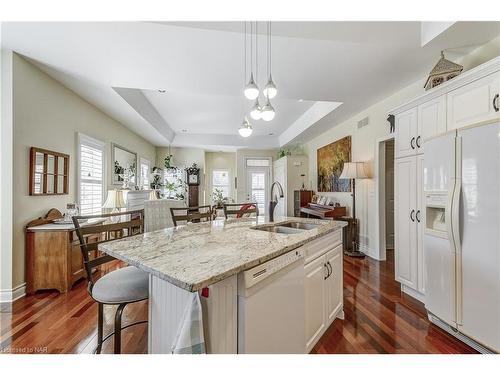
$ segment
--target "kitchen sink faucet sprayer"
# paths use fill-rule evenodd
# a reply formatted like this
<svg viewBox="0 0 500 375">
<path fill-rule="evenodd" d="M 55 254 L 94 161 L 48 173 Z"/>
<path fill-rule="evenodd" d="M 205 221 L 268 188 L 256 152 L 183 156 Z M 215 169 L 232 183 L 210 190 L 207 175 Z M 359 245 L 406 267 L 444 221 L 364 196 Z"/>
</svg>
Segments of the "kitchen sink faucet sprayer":
<svg viewBox="0 0 500 375">
<path fill-rule="evenodd" d="M 282 186 L 278 181 L 275 181 L 271 186 L 271 194 L 270 192 L 271 199 L 269 205 L 269 220 L 270 222 L 274 222 L 274 210 L 276 206 L 278 203 L 278 196 L 273 196 L 273 191 L 276 184 L 279 190 L 279 197 L 282 198 L 284 197 L 284 194 Z"/>
</svg>

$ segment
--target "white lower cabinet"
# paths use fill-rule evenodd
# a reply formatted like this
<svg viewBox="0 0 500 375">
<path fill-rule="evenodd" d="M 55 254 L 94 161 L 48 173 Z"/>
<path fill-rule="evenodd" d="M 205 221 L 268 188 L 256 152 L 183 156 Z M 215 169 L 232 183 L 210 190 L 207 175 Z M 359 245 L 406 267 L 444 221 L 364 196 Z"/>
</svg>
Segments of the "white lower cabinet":
<svg viewBox="0 0 500 375">
<path fill-rule="evenodd" d="M 334 244 L 338 245 L 329 251 L 317 251 L 318 257 L 308 262 L 305 266 L 305 301 L 306 331 L 306 351 L 309 352 L 314 346 L 330 325 L 342 311 L 343 305 L 343 286 L 342 244 Z"/>
</svg>

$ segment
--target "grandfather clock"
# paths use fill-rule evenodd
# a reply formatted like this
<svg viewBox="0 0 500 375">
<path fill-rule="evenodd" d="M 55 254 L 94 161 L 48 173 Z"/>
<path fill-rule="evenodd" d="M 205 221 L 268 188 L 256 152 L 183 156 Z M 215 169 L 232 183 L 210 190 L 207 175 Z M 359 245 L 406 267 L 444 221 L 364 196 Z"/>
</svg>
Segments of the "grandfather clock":
<svg viewBox="0 0 500 375">
<path fill-rule="evenodd" d="M 199 199 L 200 170 L 195 163 L 190 167 L 186 169 L 187 176 L 188 192 L 188 207 L 195 207 L 199 205 L 198 199 Z"/>
</svg>

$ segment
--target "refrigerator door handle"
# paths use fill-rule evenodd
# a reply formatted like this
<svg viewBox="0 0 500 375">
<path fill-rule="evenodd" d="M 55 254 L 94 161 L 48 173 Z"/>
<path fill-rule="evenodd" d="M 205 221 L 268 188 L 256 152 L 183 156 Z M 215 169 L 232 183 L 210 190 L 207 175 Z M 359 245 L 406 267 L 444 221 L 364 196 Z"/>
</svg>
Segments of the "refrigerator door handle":
<svg viewBox="0 0 500 375">
<path fill-rule="evenodd" d="M 456 274 L 455 278 L 456 282 L 456 310 L 457 324 L 462 326 L 462 309 L 462 251 L 460 233 L 460 201 L 462 185 L 461 175 L 462 177 L 462 147 L 461 138 L 459 135 L 456 139 L 456 178 L 453 196 L 452 213 L 452 225 L 453 241 L 455 245 L 456 258 L 455 270 Z"/>
</svg>

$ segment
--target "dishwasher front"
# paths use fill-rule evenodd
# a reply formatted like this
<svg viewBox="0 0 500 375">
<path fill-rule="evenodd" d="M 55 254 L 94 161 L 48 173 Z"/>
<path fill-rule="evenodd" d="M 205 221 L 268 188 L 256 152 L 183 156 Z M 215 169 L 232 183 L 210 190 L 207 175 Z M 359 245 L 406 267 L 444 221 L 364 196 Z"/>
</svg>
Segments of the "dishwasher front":
<svg viewBox="0 0 500 375">
<path fill-rule="evenodd" d="M 239 274 L 238 279 L 238 353 L 248 353 L 263 354 L 267 353 L 300 354 L 306 353 L 305 325 L 305 288 L 304 253 L 303 249 L 298 248 Z"/>
</svg>

